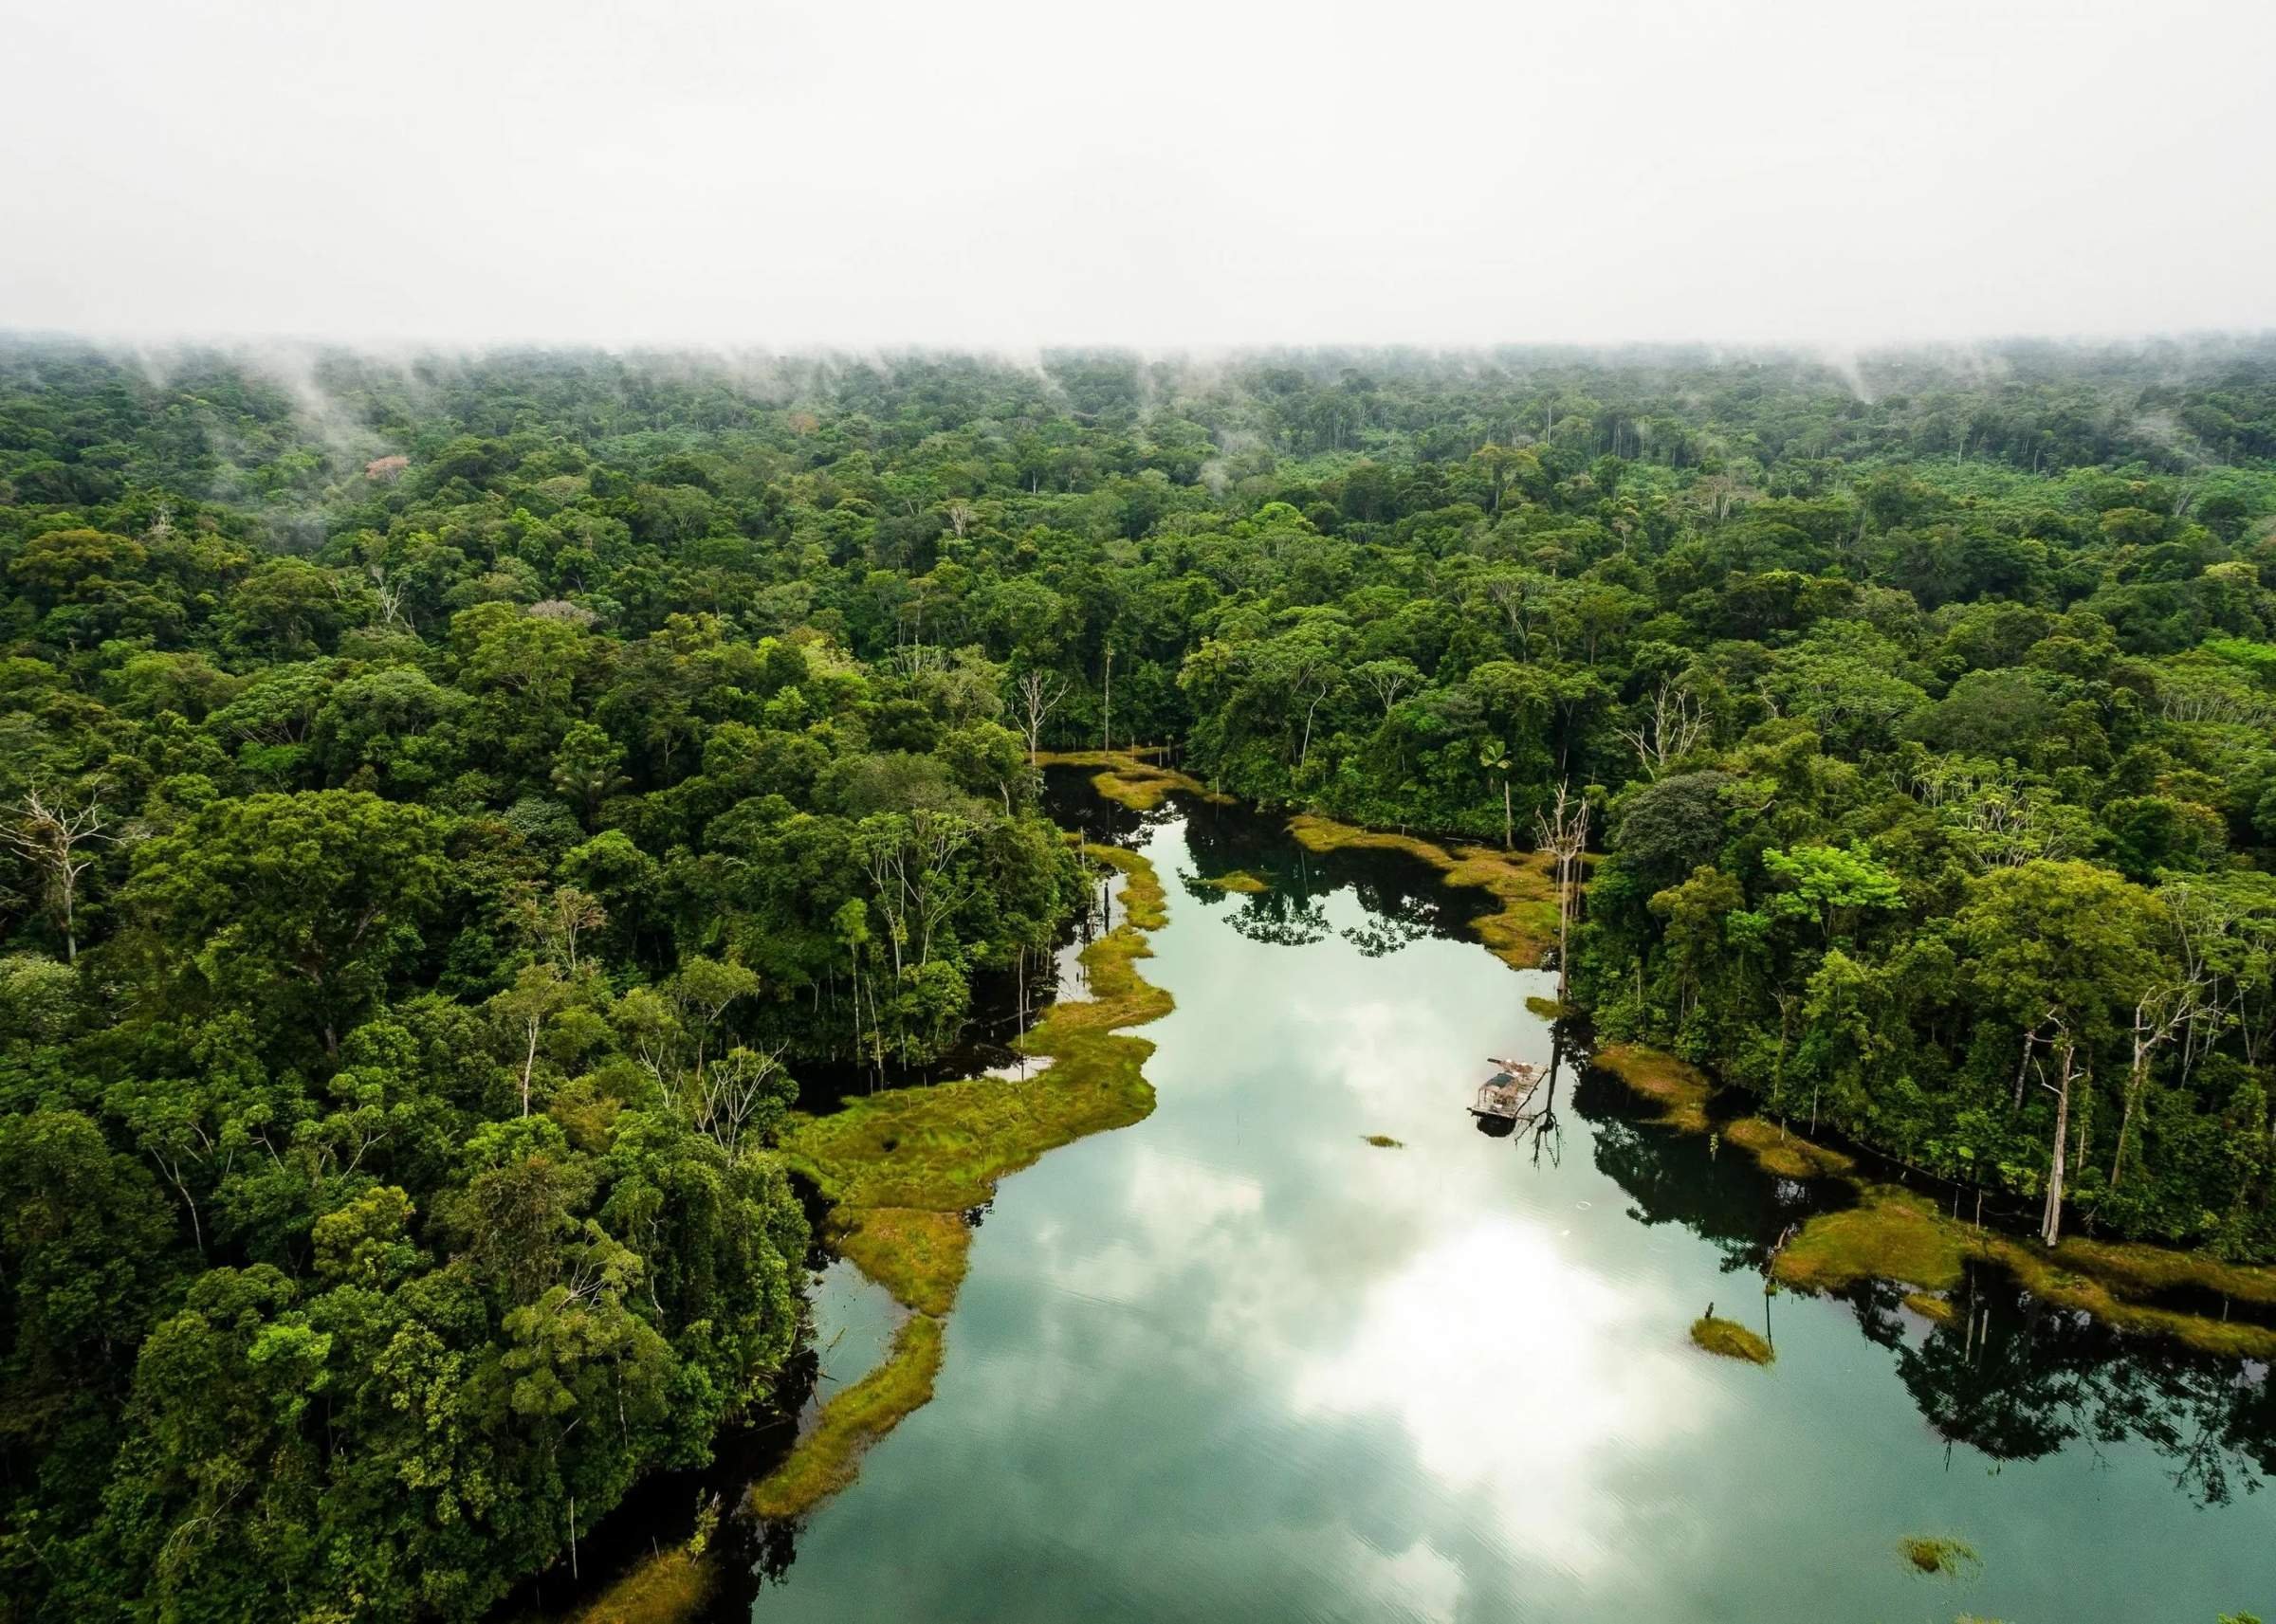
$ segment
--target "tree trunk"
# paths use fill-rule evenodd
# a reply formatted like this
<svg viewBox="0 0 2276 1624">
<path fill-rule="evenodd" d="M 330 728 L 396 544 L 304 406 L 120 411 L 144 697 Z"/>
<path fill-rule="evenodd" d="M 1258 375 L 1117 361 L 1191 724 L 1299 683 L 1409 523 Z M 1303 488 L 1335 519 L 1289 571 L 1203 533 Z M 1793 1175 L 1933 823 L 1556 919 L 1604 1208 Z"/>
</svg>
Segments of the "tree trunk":
<svg viewBox="0 0 2276 1624">
<path fill-rule="evenodd" d="M 2064 1198 L 2075 1047 L 2066 1043 L 2062 1051 L 2060 1085 L 2057 1089 L 2058 1112 L 2054 1129 L 2047 1190 L 2042 1228 L 2043 1245 L 2053 1248 L 2060 1238 L 2062 1206 Z"/>
</svg>

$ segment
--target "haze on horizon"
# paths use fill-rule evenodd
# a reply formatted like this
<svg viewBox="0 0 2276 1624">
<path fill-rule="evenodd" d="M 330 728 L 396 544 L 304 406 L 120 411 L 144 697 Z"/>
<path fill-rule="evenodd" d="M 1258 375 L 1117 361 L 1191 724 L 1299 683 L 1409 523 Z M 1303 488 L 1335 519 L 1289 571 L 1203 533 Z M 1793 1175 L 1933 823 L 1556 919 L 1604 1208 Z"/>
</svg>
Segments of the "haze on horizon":
<svg viewBox="0 0 2276 1624">
<path fill-rule="evenodd" d="M 2276 327 L 2276 223 L 2262 90 L 2276 12 L 2236 0 L 2138 4 L 1526 4 L 1288 9 L 1181 1 L 1111 14 L 1022 0 L 940 9 L 843 4 L 407 4 L 376 9 L 0 0 L 19 65 L 0 112 L 10 224 L 0 239 L 0 328 L 132 339 L 284 337 L 354 342 L 1173 347 L 1642 341 L 1851 344 L 2023 335 L 2104 337 Z"/>
</svg>

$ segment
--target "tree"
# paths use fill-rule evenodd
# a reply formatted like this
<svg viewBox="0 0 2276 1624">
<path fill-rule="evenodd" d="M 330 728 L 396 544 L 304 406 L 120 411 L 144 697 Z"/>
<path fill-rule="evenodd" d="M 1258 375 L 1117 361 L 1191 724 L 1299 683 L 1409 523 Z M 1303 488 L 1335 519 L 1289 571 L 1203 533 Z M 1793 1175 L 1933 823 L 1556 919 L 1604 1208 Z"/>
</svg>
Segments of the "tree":
<svg viewBox="0 0 2276 1624">
<path fill-rule="evenodd" d="M 2023 1045 L 2015 1081 L 2017 1105 L 2036 1047 L 2048 1047 L 2056 1063 L 2056 1081 L 2042 1086 L 2056 1098 L 2040 1234 L 2049 1248 L 2059 1239 L 2068 1161 L 2071 1108 L 2082 1053 L 2114 1034 L 2116 1011 L 2134 1009 L 2157 972 L 2156 942 L 2165 910 L 2153 896 L 2107 870 L 2084 863 L 2040 861 L 1985 873 L 1970 883 L 1968 901 L 1955 917 L 1955 931 L 1972 954 L 1967 973 L 1990 1004 L 2008 1013 Z"/>
<path fill-rule="evenodd" d="M 1067 681 L 1056 673 L 1032 667 L 1019 675 L 1015 686 L 1015 702 L 1021 717 L 1030 762 L 1038 755 L 1042 727 L 1068 692 Z"/>
<path fill-rule="evenodd" d="M 177 830 L 139 846 L 122 904 L 138 924 L 141 961 L 181 1013 L 199 1015 L 232 1007 L 255 1012 L 275 1047 L 289 1050 L 298 1032 L 316 1032 L 327 1056 L 338 1055 L 340 1033 L 376 999 L 419 943 L 417 925 L 436 908 L 446 872 L 435 820 L 424 808 L 395 804 L 362 792 L 328 791 L 291 794 L 267 794 L 213 803 Z"/>
<path fill-rule="evenodd" d="M 1707 732 L 1708 714 L 1689 687 L 1671 680 L 1662 680 L 1632 726 L 1619 728 L 1620 736 L 1629 743 L 1648 777 L 1657 778 L 1671 763 L 1688 755 Z"/>
<path fill-rule="evenodd" d="M 621 774 L 626 753 L 601 726 L 579 721 L 567 728 L 555 754 L 550 778 L 553 787 L 577 806 L 589 830 L 603 801 L 630 781 Z"/>
<path fill-rule="evenodd" d="M 1783 887 L 1765 901 L 1764 909 L 1771 917 L 1808 917 L 1819 924 L 1822 943 L 1830 946 L 1839 926 L 1863 910 L 1893 911 L 1903 907 L 1903 888 L 1890 870 L 1874 861 L 1869 847 L 1848 848 L 1808 845 L 1790 851 L 1771 849 L 1763 852 L 1764 870 Z"/>
<path fill-rule="evenodd" d="M 1578 912 L 1582 857 L 1586 848 L 1591 810 L 1587 798 L 1572 796 L 1566 786 L 1559 784 L 1551 806 L 1536 815 L 1536 826 L 1541 848 L 1552 853 L 1555 861 L 1555 884 L 1558 907 L 1559 998 L 1561 1003 L 1569 993 L 1570 974 L 1569 941 L 1571 921 Z"/>
<path fill-rule="evenodd" d="M 1387 718 L 1401 699 L 1420 687 L 1423 679 L 1409 660 L 1392 658 L 1367 661 L 1353 669 L 1352 678 L 1368 692 Z"/>
<path fill-rule="evenodd" d="M 81 880 L 96 861 L 95 843 L 114 841 L 99 802 L 92 798 L 76 808 L 59 798 L 35 789 L 26 792 L 15 822 L 0 825 L 0 841 L 19 853 L 40 874 L 43 896 L 56 928 L 64 942 L 66 962 L 76 962 L 76 911 Z"/>
</svg>

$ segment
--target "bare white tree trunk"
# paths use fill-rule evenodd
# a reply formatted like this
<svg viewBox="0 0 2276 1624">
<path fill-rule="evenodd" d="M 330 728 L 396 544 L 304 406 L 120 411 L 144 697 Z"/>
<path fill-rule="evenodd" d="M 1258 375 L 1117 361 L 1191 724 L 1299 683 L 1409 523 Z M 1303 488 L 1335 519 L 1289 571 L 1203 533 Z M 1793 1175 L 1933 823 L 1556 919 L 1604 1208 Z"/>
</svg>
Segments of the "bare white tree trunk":
<svg viewBox="0 0 2276 1624">
<path fill-rule="evenodd" d="M 1536 824 L 1540 846 L 1554 856 L 1559 916 L 1558 1001 L 1566 1000 L 1569 983 L 1569 930 L 1578 910 L 1578 882 L 1591 811 L 1586 799 L 1572 797 L 1568 787 L 1560 784 L 1551 809 L 1537 815 Z"/>
<path fill-rule="evenodd" d="M 2075 1045 L 2066 1038 L 2061 1048 L 2060 1085 L 2048 1086 L 2057 1096 L 2057 1111 L 2042 1231 L 2043 1245 L 2053 1248 L 2060 1238 L 2062 1209 L 2065 1195 L 2070 1111 L 2075 1062 Z"/>
<path fill-rule="evenodd" d="M 67 962 L 76 962 L 76 895 L 83 875 L 96 861 L 90 847 L 93 842 L 113 840 L 99 803 L 91 798 L 83 808 L 72 809 L 34 789 L 24 794 L 15 823 L 0 827 L 0 843 L 15 850 L 40 873 L 52 921 L 64 940 Z"/>
</svg>

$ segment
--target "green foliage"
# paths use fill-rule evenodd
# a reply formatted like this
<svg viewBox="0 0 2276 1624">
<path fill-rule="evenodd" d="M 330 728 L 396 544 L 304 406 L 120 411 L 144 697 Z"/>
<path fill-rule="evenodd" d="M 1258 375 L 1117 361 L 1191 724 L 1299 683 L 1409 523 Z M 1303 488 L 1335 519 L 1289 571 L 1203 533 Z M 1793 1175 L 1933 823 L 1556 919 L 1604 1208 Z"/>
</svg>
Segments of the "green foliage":
<svg viewBox="0 0 2276 1624">
<path fill-rule="evenodd" d="M 2268 1055 L 2276 1052 L 2276 899 L 2258 863 L 2276 831 L 2275 365 L 2266 342 L 2148 352 L 2010 347 L 1989 374 L 1914 356 L 1866 357 L 1864 384 L 1796 357 L 1304 355 L 1195 369 L 1060 355 L 1029 371 L 948 356 L 860 365 L 785 360 L 766 376 L 574 354 L 387 364 L 330 355 L 289 392 L 226 356 L 185 356 L 164 379 L 80 346 L 18 343 L 0 351 L 0 1585 L 22 1615 L 471 1617 L 660 1465 L 699 1460 L 721 1419 L 764 1400 L 791 1341 L 802 1227 L 773 1144 L 798 1078 L 890 1081 L 956 1043 L 981 988 L 1038 964 L 1087 882 L 1039 809 L 1028 753 L 1175 745 L 1170 761 L 1114 780 L 1134 806 L 1200 788 L 1308 812 L 1312 839 L 1404 844 L 1491 896 L 1496 950 L 1532 963 L 1557 931 L 1542 863 L 1509 856 L 1562 786 L 1604 809 L 1568 994 L 1609 1038 L 1652 1039 L 1760 1094 L 1766 1116 L 1817 1118 L 1940 1173 L 2034 1196 L 2048 1177 L 2057 1052 L 2077 1064 L 2069 1201 L 2116 1233 L 2273 1256 Z M 1109 1038 L 1067 1029 L 1062 1066 Z"/>
</svg>

